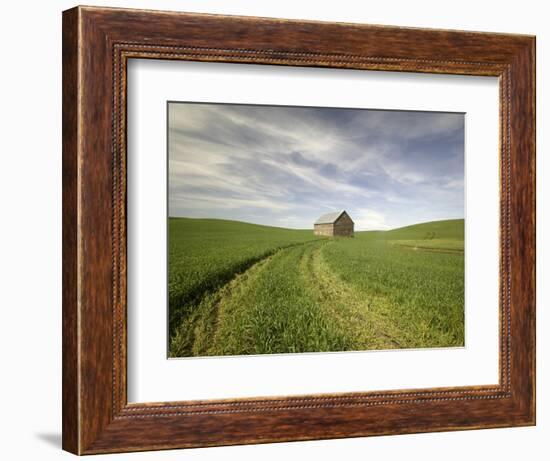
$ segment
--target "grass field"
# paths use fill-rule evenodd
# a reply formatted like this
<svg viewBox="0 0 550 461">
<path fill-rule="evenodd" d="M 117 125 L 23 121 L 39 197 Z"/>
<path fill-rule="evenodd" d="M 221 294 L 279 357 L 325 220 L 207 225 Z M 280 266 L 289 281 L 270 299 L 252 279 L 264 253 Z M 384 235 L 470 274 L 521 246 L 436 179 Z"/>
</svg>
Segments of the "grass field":
<svg viewBox="0 0 550 461">
<path fill-rule="evenodd" d="M 311 230 L 294 230 L 263 226 L 233 221 L 179 218 L 169 218 L 169 327 L 170 335 L 169 354 L 173 357 L 217 355 L 230 355 L 461 346 L 464 342 L 464 220 L 430 222 L 385 232 L 357 232 L 355 238 L 316 238 Z"/>
</svg>

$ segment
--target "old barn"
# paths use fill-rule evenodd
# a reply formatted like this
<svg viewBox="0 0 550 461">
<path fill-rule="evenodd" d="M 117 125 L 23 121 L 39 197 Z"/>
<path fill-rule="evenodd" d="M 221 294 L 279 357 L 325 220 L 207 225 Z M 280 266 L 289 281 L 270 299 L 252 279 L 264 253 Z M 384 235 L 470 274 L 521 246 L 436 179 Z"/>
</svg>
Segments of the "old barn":
<svg viewBox="0 0 550 461">
<path fill-rule="evenodd" d="M 314 224 L 314 234 L 321 236 L 331 236 L 354 237 L 354 222 L 345 210 L 340 211 L 324 214 L 317 219 Z"/>
</svg>

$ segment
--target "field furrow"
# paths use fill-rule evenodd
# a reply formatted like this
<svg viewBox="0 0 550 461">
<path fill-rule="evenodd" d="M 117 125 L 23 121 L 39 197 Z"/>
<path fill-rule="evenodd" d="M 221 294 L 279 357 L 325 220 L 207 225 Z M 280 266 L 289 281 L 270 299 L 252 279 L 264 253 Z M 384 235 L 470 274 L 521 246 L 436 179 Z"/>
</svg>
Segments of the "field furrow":
<svg viewBox="0 0 550 461">
<path fill-rule="evenodd" d="M 217 355 L 209 351 L 214 350 L 216 334 L 221 323 L 219 319 L 221 309 L 236 295 L 249 285 L 250 281 L 258 276 L 264 266 L 268 264 L 275 254 L 272 253 L 254 264 L 248 269 L 238 274 L 229 282 L 216 291 L 205 293 L 202 299 L 196 305 L 189 309 L 192 313 L 178 325 L 171 339 L 170 352 L 172 356 L 188 356 Z"/>
<path fill-rule="evenodd" d="M 306 255 L 301 262 L 302 276 L 308 289 L 315 298 L 320 308 L 338 324 L 338 328 L 348 337 L 349 350 L 368 350 L 402 348 L 408 346 L 407 332 L 401 330 L 387 318 L 387 312 L 391 309 L 391 305 L 385 297 L 372 295 L 366 296 L 355 289 L 344 281 L 328 267 L 323 258 L 323 246 L 317 247 Z M 327 241 L 326 246 L 334 245 L 335 241 Z"/>
<path fill-rule="evenodd" d="M 349 345 L 345 334 L 333 324 L 332 318 L 320 309 L 311 294 L 303 289 L 300 273 L 300 261 L 323 242 L 317 241 L 281 250 L 261 264 L 255 266 L 226 287 L 219 299 L 218 312 L 214 333 L 210 341 L 210 347 L 204 351 L 204 355 L 232 355 L 329 351 L 346 349 Z"/>
<path fill-rule="evenodd" d="M 171 235 L 178 237 L 170 242 L 170 333 L 169 356 L 177 357 L 243 355 L 462 346 L 464 342 L 464 265 L 463 220 L 458 220 L 423 224 L 387 232 L 360 232 L 353 238 L 314 238 L 309 231 L 274 228 L 227 221 L 178 219 L 171 222 Z M 412 245 L 422 250 L 413 251 Z"/>
</svg>

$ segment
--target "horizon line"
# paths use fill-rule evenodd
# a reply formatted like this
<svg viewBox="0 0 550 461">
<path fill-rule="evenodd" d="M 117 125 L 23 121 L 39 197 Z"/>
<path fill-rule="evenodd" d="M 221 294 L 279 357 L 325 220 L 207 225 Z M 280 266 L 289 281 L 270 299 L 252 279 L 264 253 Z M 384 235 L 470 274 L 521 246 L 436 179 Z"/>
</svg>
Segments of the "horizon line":
<svg viewBox="0 0 550 461">
<path fill-rule="evenodd" d="M 226 221 L 243 223 L 266 227 L 272 227 L 281 229 L 292 230 L 313 230 L 313 224 L 311 228 L 295 228 L 278 226 L 274 225 L 264 224 L 236 219 L 231 219 L 219 218 L 180 216 L 174 216 L 168 215 L 168 218 L 182 219 L 203 220 L 211 220 Z M 417 225 L 438 222 L 449 221 L 466 220 L 463 216 L 462 218 L 447 218 L 434 220 L 430 221 L 426 221 L 418 222 L 388 229 L 382 229 L 354 230 L 354 232 L 384 232 L 391 231 Z"/>
</svg>

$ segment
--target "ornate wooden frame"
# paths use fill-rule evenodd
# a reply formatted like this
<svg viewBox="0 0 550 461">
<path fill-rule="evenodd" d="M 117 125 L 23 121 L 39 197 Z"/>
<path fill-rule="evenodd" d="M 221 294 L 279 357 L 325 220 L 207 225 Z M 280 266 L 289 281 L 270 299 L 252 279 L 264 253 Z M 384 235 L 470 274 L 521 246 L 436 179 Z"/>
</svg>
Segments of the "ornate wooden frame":
<svg viewBox="0 0 550 461">
<path fill-rule="evenodd" d="M 390 27 L 86 7 L 79 7 L 63 12 L 63 449 L 82 454 L 345 437 L 529 425 L 535 424 L 535 38 L 531 36 Z M 126 224 L 125 220 L 126 64 L 132 58 L 205 61 L 496 76 L 500 79 L 501 227 L 500 326 L 500 383 L 495 386 L 463 387 L 249 399 L 128 404 L 126 398 Z"/>
</svg>

